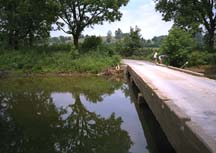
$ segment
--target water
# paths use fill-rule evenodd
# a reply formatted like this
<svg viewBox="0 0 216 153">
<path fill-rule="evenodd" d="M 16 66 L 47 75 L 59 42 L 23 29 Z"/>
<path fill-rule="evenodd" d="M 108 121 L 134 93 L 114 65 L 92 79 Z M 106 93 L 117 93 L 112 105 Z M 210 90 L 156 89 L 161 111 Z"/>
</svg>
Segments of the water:
<svg viewBox="0 0 216 153">
<path fill-rule="evenodd" d="M 121 81 L 115 81 L 97 77 L 51 77 L 47 78 L 4 79 L 0 80 L 0 152 L 3 153 L 90 153 L 125 153 L 129 152 L 138 153 L 169 153 L 173 152 L 158 124 L 147 107 L 143 107 L 137 106 L 133 91 L 128 85 Z"/>
</svg>

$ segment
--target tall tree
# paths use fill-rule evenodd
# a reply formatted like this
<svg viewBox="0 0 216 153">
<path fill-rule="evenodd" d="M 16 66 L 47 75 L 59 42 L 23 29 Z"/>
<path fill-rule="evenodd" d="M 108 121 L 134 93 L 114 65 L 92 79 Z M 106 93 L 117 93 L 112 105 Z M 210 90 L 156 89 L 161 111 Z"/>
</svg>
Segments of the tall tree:
<svg viewBox="0 0 216 153">
<path fill-rule="evenodd" d="M 214 38 L 216 26 L 216 1 L 214 0 L 154 0 L 156 3 L 156 10 L 157 10 L 162 13 L 164 21 L 169 21 L 173 19 L 174 19 L 175 24 L 190 30 L 195 30 L 199 28 L 200 27 L 204 27 L 203 31 L 207 33 L 209 37 L 208 41 L 208 45 L 210 49 L 214 49 Z"/>
<path fill-rule="evenodd" d="M 112 39 L 112 32 L 110 30 L 107 32 L 107 36 L 106 41 L 107 43 L 111 43 Z"/>
<path fill-rule="evenodd" d="M 57 17 L 57 10 L 58 6 L 57 3 L 51 0 L 42 0 L 38 1 L 32 0 L 0 0 L 0 29 L 1 37 L 5 39 L 7 41 L 8 45 L 12 46 L 14 48 L 18 48 L 18 47 L 21 42 L 26 43 L 29 45 L 33 44 L 34 40 L 38 39 L 42 39 L 48 37 L 50 32 L 52 23 L 56 21 Z"/>
<path fill-rule="evenodd" d="M 90 27 L 96 24 L 103 24 L 103 20 L 104 21 L 114 22 L 116 20 L 120 20 L 122 14 L 119 10 L 121 6 L 125 6 L 128 2 L 128 0 L 57 0 L 61 6 L 60 14 L 60 18 L 65 22 L 58 22 L 59 28 L 61 29 L 68 34 L 73 34 L 74 44 L 78 49 L 79 45 L 79 38 L 82 32 L 86 27 Z M 64 24 L 68 25 L 69 30 L 68 31 L 64 30 L 63 26 L 66 25 Z"/>
<path fill-rule="evenodd" d="M 135 28 L 131 27 L 130 28 L 130 33 L 126 36 L 125 36 L 123 41 L 124 43 L 124 52 L 121 54 L 125 56 L 130 56 L 134 55 L 134 54 L 138 49 L 142 47 L 141 35 L 140 33 L 141 29 L 140 28 L 136 26 Z"/>
<path fill-rule="evenodd" d="M 115 32 L 115 37 L 118 41 L 119 40 L 123 38 L 123 33 L 119 27 Z"/>
</svg>

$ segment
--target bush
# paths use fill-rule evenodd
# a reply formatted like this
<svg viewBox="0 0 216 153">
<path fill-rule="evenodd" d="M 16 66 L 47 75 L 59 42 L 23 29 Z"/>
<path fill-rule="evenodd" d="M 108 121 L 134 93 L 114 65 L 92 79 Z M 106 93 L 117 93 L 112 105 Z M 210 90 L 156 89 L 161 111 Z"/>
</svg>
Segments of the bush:
<svg viewBox="0 0 216 153">
<path fill-rule="evenodd" d="M 85 39 L 82 45 L 81 46 L 81 50 L 87 52 L 92 50 L 96 50 L 98 46 L 100 46 L 102 43 L 102 38 L 101 37 L 91 36 L 86 38 Z"/>
<path fill-rule="evenodd" d="M 99 46 L 98 47 L 95 52 L 96 52 L 101 55 L 108 56 L 112 56 L 116 54 L 114 47 L 114 45 L 112 44 L 106 44 L 104 43 Z M 93 50 L 92 52 L 94 52 Z"/>
<path fill-rule="evenodd" d="M 214 65 L 216 65 L 216 53 L 209 53 L 207 56 L 207 60 L 209 64 Z"/>
<path fill-rule="evenodd" d="M 193 51 L 190 55 L 189 60 L 189 62 L 188 66 L 193 66 L 202 65 L 206 65 L 208 62 L 208 52 L 202 51 Z"/>
<path fill-rule="evenodd" d="M 168 60 L 169 64 L 173 66 L 180 67 L 187 61 L 189 60 L 189 57 L 190 53 L 195 45 L 195 43 L 190 34 L 180 29 L 181 28 L 174 27 L 169 31 L 169 35 L 165 38 L 160 49 L 161 49 L 162 53 L 168 55 Z"/>
</svg>

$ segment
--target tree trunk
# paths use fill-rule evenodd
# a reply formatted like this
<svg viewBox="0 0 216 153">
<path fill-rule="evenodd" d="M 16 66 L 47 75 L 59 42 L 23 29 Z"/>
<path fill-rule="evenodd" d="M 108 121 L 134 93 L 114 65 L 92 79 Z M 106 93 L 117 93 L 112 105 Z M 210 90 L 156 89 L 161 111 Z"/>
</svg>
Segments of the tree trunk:
<svg viewBox="0 0 216 153">
<path fill-rule="evenodd" d="M 73 35 L 73 41 L 76 49 L 79 49 L 79 35 Z"/>
<path fill-rule="evenodd" d="M 16 50 L 18 50 L 19 46 L 19 42 L 16 37 L 17 36 L 9 36 L 9 43 L 8 41 L 9 47 L 10 47 Z"/>
<path fill-rule="evenodd" d="M 30 31 L 29 36 L 29 44 L 28 44 L 31 48 L 33 46 L 33 42 L 34 36 Z"/>
<path fill-rule="evenodd" d="M 210 30 L 209 33 L 209 49 L 213 50 L 214 48 L 214 36 L 215 38 L 214 34 L 214 30 Z"/>
<path fill-rule="evenodd" d="M 14 41 L 14 49 L 17 50 L 19 49 L 19 42 L 16 38 Z"/>
</svg>

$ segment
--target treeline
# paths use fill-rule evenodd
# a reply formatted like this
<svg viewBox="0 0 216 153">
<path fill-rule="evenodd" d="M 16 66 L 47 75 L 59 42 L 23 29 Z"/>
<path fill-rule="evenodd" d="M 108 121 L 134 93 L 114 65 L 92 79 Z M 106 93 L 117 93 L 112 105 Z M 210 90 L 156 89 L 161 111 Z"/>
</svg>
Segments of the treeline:
<svg viewBox="0 0 216 153">
<path fill-rule="evenodd" d="M 113 36 L 111 31 L 108 31 L 108 32 L 107 36 L 100 36 L 103 42 L 107 44 L 115 44 L 116 42 L 124 40 L 124 38 L 129 36 L 131 34 L 129 33 L 124 33 L 120 30 L 122 29 L 119 29 L 115 31 L 115 35 Z M 140 36 L 142 47 L 153 48 L 159 48 L 161 45 L 163 41 L 163 40 L 166 36 L 164 35 L 162 36 L 155 36 L 151 39 L 145 39 L 141 37 Z M 52 37 L 48 39 L 46 43 L 51 44 L 49 45 L 56 44 L 65 44 L 70 43 L 74 40 L 73 39 L 72 37 L 64 36 L 59 36 L 57 37 Z M 83 43 L 85 39 L 86 39 L 93 36 L 85 35 L 81 35 L 79 39 L 80 42 Z M 116 35 L 116 31 L 121 31 L 120 37 L 117 33 Z M 95 37 L 94 35 L 93 37 Z"/>
<path fill-rule="evenodd" d="M 107 32 L 106 41 L 108 43 L 116 43 L 116 42 L 124 40 L 126 38 L 131 36 L 132 38 L 132 35 L 137 35 L 133 38 L 138 37 L 136 38 L 140 39 L 140 44 L 141 42 L 140 46 L 143 47 L 159 48 L 161 46 L 163 39 L 167 36 L 156 36 L 151 39 L 145 39 L 141 36 L 140 32 L 141 30 L 140 28 L 136 26 L 134 30 L 132 26 L 129 33 L 123 33 L 121 29 L 119 27 L 116 31 L 115 29 L 114 36 L 111 31 L 109 31 Z"/>
</svg>

